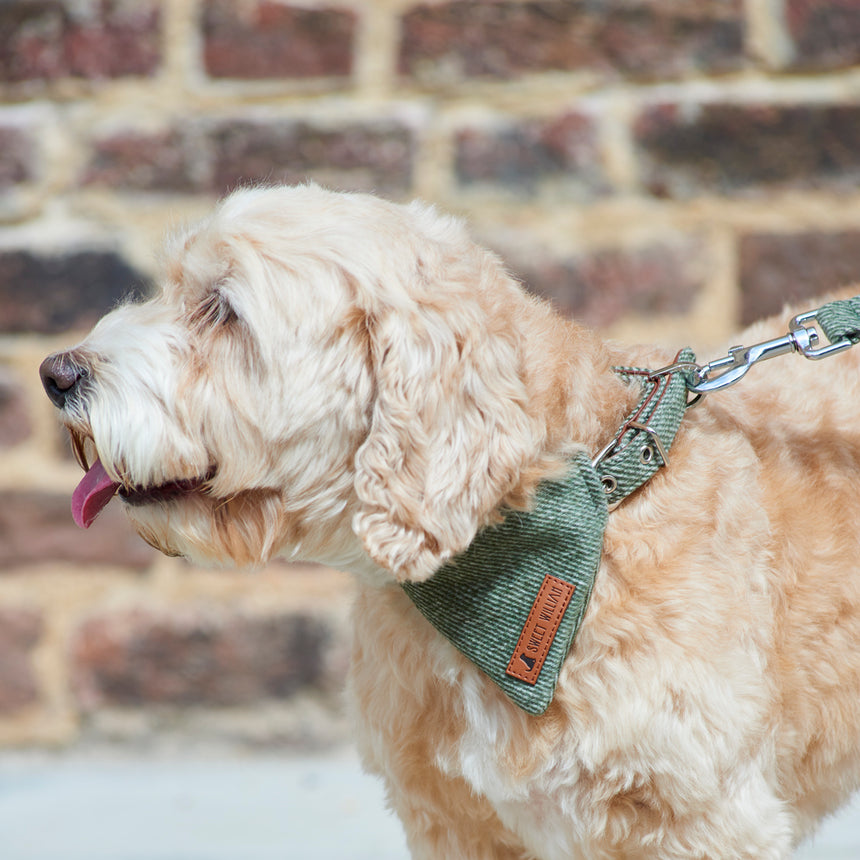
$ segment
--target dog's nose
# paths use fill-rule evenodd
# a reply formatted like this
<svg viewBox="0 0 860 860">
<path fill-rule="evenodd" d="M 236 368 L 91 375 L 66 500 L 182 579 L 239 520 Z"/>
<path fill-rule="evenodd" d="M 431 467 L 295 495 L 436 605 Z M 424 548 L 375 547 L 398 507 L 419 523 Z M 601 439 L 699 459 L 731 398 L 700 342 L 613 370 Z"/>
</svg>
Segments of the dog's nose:
<svg viewBox="0 0 860 860">
<path fill-rule="evenodd" d="M 59 408 L 63 408 L 72 394 L 76 391 L 82 379 L 88 375 L 87 370 L 68 353 L 64 352 L 54 354 L 45 359 L 40 366 L 40 377 L 44 388 L 50 400 Z"/>
</svg>

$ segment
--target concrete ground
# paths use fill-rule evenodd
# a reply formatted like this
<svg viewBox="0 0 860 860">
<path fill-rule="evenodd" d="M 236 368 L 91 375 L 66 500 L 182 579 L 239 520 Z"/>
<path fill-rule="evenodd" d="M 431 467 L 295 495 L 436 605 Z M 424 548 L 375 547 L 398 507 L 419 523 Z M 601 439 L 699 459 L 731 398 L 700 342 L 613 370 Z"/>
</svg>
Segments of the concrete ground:
<svg viewBox="0 0 860 860">
<path fill-rule="evenodd" d="M 362 773 L 354 754 L 344 751 L 334 756 L 299 758 L 255 757 L 112 757 L 77 754 L 63 757 L 0 755 L 0 857 L 4 860 L 330 860 L 408 860 L 401 826 L 385 808 L 380 783 Z M 797 860 L 857 860 L 860 856 L 860 800 L 826 825 L 817 838 L 796 855 Z"/>
<path fill-rule="evenodd" d="M 405 860 L 408 856 L 400 823 L 385 809 L 381 784 L 362 773 L 354 754 L 344 754 L 330 758 L 171 758 L 139 759 L 78 756 L 54 758 L 0 757 L 0 859 L 5 860 Z"/>
</svg>

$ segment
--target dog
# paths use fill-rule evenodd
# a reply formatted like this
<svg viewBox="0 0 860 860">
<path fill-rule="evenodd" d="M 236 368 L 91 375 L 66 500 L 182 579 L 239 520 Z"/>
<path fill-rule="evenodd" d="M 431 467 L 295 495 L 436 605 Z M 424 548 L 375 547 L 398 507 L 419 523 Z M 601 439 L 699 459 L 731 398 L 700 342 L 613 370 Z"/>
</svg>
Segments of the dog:
<svg viewBox="0 0 860 860">
<path fill-rule="evenodd" d="M 354 643 L 347 693 L 364 766 L 382 777 L 414 858 L 462 860 L 649 858 L 783 858 L 858 786 L 860 761 L 860 349 L 816 364 L 793 355 L 757 368 L 740 384 L 685 411 L 666 467 L 609 514 L 593 592 L 549 706 L 541 715 L 526 714 L 427 621 L 402 586 L 426 581 L 512 511 L 529 510 L 542 483 L 558 480 L 576 455 L 603 449 L 640 399 L 642 385 L 613 371 L 616 366 L 658 368 L 672 363 L 674 349 L 614 345 L 525 292 L 494 255 L 472 241 L 462 223 L 418 202 L 408 205 L 306 185 L 236 190 L 200 223 L 179 231 L 167 242 L 156 292 L 149 300 L 122 304 L 103 317 L 80 345 L 45 359 L 41 376 L 87 472 L 72 501 L 75 517 L 85 527 L 116 495 L 142 538 L 163 552 L 206 564 L 257 566 L 276 556 L 320 562 L 355 574 Z M 758 340 L 780 334 L 781 321 L 769 321 L 743 335 Z"/>
</svg>

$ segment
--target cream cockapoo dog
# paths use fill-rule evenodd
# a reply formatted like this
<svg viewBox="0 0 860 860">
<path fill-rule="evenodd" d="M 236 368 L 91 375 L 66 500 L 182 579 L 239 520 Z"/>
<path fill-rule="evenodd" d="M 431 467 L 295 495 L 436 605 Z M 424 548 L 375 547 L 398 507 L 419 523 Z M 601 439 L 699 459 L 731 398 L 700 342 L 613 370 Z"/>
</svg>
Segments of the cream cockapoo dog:
<svg viewBox="0 0 860 860">
<path fill-rule="evenodd" d="M 781 858 L 857 785 L 860 772 L 860 409 L 857 349 L 821 365 L 789 357 L 758 370 L 734 390 L 709 397 L 683 420 L 668 466 L 610 515 L 592 599 L 546 714 L 529 717 L 457 651 L 415 609 L 399 584 L 427 579 L 505 508 L 527 507 L 539 481 L 559 476 L 572 453 L 600 451 L 638 400 L 639 389 L 612 372 L 612 365 L 664 366 L 672 353 L 612 346 L 523 292 L 494 256 L 472 243 L 459 223 L 419 204 L 405 206 L 308 187 L 241 190 L 222 202 L 209 218 L 171 240 L 155 297 L 116 308 L 75 349 L 46 358 L 42 379 L 90 470 L 75 495 L 74 516 L 85 526 L 116 493 L 141 536 L 162 551 L 205 562 L 259 565 L 274 555 L 313 560 L 353 572 L 358 583 L 350 693 L 360 748 L 367 767 L 382 775 L 415 858 L 465 860 L 604 858 Z M 782 333 L 766 324 L 747 334 L 758 339 Z"/>
</svg>

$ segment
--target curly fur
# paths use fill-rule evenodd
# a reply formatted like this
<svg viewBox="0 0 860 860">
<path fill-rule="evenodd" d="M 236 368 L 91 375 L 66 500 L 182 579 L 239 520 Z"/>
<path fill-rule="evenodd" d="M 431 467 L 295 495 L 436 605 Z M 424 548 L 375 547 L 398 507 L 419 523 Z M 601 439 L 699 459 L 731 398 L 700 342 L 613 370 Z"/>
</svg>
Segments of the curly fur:
<svg viewBox="0 0 860 860">
<path fill-rule="evenodd" d="M 368 196 L 337 194 L 305 186 L 238 191 L 168 245 L 159 291 L 151 300 L 113 310 L 66 359 L 89 374 L 63 410 L 63 420 L 81 444 L 93 445 L 109 474 L 145 498 L 125 507 L 143 537 L 166 552 L 215 563 L 259 564 L 276 554 L 319 561 L 355 572 L 358 585 L 350 697 L 360 748 L 368 767 L 383 776 L 415 858 L 469 860 L 512 858 L 782 858 L 856 787 L 860 773 L 860 434 L 859 349 L 818 366 L 794 357 L 772 363 L 687 414 L 666 468 L 611 515 L 592 601 L 547 714 L 533 718 L 522 713 L 429 626 L 397 584 L 427 578 L 505 507 L 526 507 L 538 481 L 558 475 L 571 452 L 600 450 L 638 397 L 611 372 L 612 364 L 660 366 L 672 353 L 656 348 L 622 348 L 605 342 L 522 291 L 493 255 L 473 244 L 461 224 L 417 203 L 403 208 Z M 147 487 L 192 477 L 206 482 L 176 498 L 146 502 Z M 759 340 L 781 333 L 782 317 L 742 336 Z"/>
</svg>

